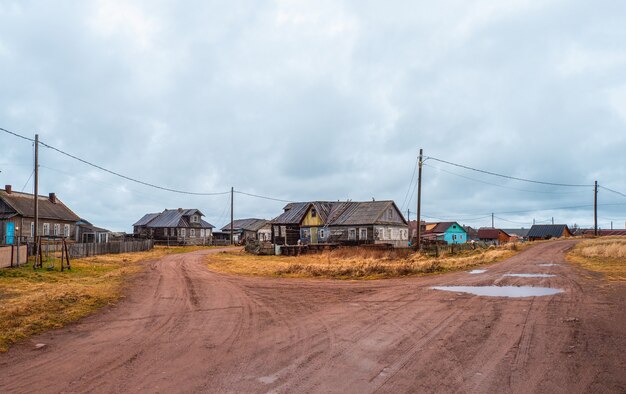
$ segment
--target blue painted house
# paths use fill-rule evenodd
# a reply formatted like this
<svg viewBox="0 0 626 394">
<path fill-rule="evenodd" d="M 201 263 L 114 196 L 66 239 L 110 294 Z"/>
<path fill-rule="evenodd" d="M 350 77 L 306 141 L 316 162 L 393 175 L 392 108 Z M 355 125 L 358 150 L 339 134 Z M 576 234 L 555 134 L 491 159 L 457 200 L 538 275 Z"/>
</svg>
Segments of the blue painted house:
<svg viewBox="0 0 626 394">
<path fill-rule="evenodd" d="M 444 241 L 448 244 L 455 244 L 466 243 L 468 239 L 466 230 L 461 225 L 456 222 L 437 222 L 435 223 L 427 223 L 423 224 L 423 238 L 440 241 Z"/>
</svg>

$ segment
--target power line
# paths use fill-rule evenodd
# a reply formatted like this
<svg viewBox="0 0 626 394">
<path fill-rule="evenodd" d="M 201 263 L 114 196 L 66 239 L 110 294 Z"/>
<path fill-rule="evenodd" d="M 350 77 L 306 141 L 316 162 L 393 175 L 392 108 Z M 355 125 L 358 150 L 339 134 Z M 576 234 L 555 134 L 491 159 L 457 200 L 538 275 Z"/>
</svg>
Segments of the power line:
<svg viewBox="0 0 626 394">
<path fill-rule="evenodd" d="M 271 197 L 254 194 L 236 190 L 235 189 L 234 193 L 245 195 L 247 196 L 259 198 L 268 200 L 281 202 L 290 203 L 294 202 L 294 201 L 282 199 Z"/>
<path fill-rule="evenodd" d="M 222 195 L 230 193 L 229 191 L 223 192 L 212 192 L 208 193 L 202 192 L 192 192 L 169 188 L 146 182 L 130 177 L 108 169 L 78 157 L 41 141 L 39 141 L 39 144 L 66 156 L 103 171 L 133 182 L 157 189 L 181 194 L 205 196 Z M 18 134 L 0 127 L 0 130 L 25 140 L 34 142 L 35 140 Z"/>
<path fill-rule="evenodd" d="M 447 161 L 433 157 L 427 157 L 427 159 L 435 160 L 436 161 L 458 167 L 478 172 L 494 176 L 520 181 L 538 184 L 567 187 L 588 187 L 594 185 L 580 184 L 573 184 L 557 183 L 540 181 L 521 178 L 510 176 L 488 171 L 478 169 L 460 164 L 455 163 Z"/>
<path fill-rule="evenodd" d="M 497 184 L 466 176 L 459 174 L 437 167 L 426 164 L 423 165 L 455 176 L 485 184 L 512 190 L 527 192 L 535 193 L 550 194 L 568 194 L 583 193 L 582 191 L 568 192 L 561 192 L 543 191 L 523 189 L 515 188 Z"/>
<path fill-rule="evenodd" d="M 626 194 L 620 192 L 603 186 L 599 185 L 599 187 L 613 193 L 617 194 L 621 196 L 626 197 Z"/>
<path fill-rule="evenodd" d="M 401 211 L 404 211 L 404 209 L 409 204 L 410 204 L 411 199 L 410 198 L 408 204 L 407 203 L 407 198 L 409 198 L 415 177 L 416 176 L 419 159 L 418 157 L 415 162 L 415 166 L 414 167 L 409 185 L 402 204 L 401 207 Z"/>
</svg>

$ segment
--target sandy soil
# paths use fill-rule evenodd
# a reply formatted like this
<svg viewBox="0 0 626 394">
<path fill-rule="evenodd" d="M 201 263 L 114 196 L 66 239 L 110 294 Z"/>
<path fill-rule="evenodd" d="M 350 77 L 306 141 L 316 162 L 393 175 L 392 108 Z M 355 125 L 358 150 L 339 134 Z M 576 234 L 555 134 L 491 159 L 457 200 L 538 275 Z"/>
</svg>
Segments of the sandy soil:
<svg viewBox="0 0 626 394">
<path fill-rule="evenodd" d="M 624 392 L 626 388 L 626 285 L 604 282 L 601 277 L 571 266 L 563 258 L 563 252 L 573 245 L 572 241 L 542 243 L 512 258 L 488 267 L 486 273 L 474 275 L 462 272 L 436 276 L 375 281 L 349 281 L 281 279 L 231 276 L 209 272 L 204 263 L 204 255 L 218 250 L 168 256 L 148 264 L 149 268 L 135 279 L 126 299 L 117 306 L 62 329 L 37 336 L 0 355 L 0 392 L 367 392 L 543 392 Z M 492 284 L 542 286 L 565 289 L 561 294 L 532 298 L 483 297 L 429 289 L 433 286 Z M 545 273 L 557 275 L 549 278 L 503 277 L 507 273 Z M 560 264 L 545 267 L 542 263 Z"/>
</svg>

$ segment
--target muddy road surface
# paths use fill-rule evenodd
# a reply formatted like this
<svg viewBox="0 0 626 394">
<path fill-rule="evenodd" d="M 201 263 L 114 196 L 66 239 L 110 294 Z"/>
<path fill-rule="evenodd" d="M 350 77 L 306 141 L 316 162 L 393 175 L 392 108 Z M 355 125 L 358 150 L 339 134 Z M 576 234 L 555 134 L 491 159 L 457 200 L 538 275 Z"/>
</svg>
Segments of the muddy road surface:
<svg viewBox="0 0 626 394">
<path fill-rule="evenodd" d="M 287 393 L 326 392 L 355 393 L 382 392 L 553 393 L 626 392 L 626 286 L 612 283 L 564 262 L 563 255 L 573 241 L 541 243 L 513 258 L 485 268 L 484 273 L 459 272 L 435 276 L 373 281 L 339 281 L 261 278 L 222 275 L 208 271 L 205 262 L 207 251 L 168 256 L 152 263 L 134 281 L 125 300 L 118 305 L 65 328 L 39 335 L 0 355 L 0 393 L 47 392 L 188 392 L 282 392 Z M 493 285 L 542 287 L 564 290 L 557 294 L 534 297 L 490 297 L 455 291 L 434 290 L 432 286 L 489 286 Z M 539 277 L 508 276 L 504 274 L 537 274 L 555 275 Z M 47 344 L 44 348 L 34 349 L 37 343 Z"/>
</svg>

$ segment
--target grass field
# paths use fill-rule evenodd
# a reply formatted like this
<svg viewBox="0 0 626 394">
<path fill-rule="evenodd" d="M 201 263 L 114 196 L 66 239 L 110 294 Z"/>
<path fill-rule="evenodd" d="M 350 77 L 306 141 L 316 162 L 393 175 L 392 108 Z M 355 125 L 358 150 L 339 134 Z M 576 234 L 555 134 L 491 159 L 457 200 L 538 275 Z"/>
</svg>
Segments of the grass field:
<svg viewBox="0 0 626 394">
<path fill-rule="evenodd" d="M 513 244 L 502 247 L 468 251 L 453 255 L 443 255 L 438 258 L 415 254 L 404 251 L 383 251 L 360 248 L 344 248 L 320 254 L 312 254 L 295 257 L 283 256 L 257 256 L 241 251 L 229 251 L 207 256 L 208 267 L 213 271 L 234 274 L 282 277 L 310 277 L 344 279 L 374 279 L 413 275 L 423 275 L 441 272 L 465 269 L 502 260 L 512 256 L 517 253 L 520 247 Z"/>
<path fill-rule="evenodd" d="M 30 264 L 19 268 L 0 269 L 0 351 L 6 351 L 11 344 L 19 340 L 48 329 L 57 328 L 87 315 L 104 306 L 113 304 L 120 298 L 125 280 L 130 274 L 138 272 L 141 268 L 136 262 L 162 257 L 167 254 L 189 252 L 207 247 L 156 247 L 152 251 L 91 257 L 71 261 L 72 269 L 60 272 L 59 262 L 52 272 L 45 269 L 34 270 Z"/>
<path fill-rule="evenodd" d="M 600 238 L 585 240 L 577 244 L 567 255 L 568 260 L 575 263 L 588 270 L 604 274 L 607 279 L 618 281 L 626 281 L 626 237 L 602 237 Z"/>
</svg>

